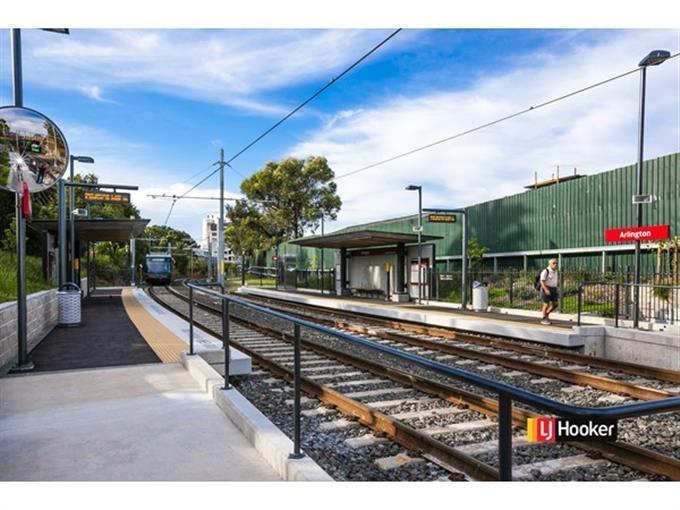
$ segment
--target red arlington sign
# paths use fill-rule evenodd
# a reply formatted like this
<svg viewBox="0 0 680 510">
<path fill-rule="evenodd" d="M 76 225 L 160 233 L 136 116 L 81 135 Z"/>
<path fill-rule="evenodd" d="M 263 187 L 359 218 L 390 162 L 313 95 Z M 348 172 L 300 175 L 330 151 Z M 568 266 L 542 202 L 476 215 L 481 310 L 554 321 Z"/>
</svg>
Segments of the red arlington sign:
<svg viewBox="0 0 680 510">
<path fill-rule="evenodd" d="M 633 242 L 638 241 L 645 242 L 657 240 L 664 240 L 670 238 L 670 225 L 655 225 L 651 226 L 635 227 L 612 229 L 605 229 L 605 241 L 608 243 Z"/>
</svg>

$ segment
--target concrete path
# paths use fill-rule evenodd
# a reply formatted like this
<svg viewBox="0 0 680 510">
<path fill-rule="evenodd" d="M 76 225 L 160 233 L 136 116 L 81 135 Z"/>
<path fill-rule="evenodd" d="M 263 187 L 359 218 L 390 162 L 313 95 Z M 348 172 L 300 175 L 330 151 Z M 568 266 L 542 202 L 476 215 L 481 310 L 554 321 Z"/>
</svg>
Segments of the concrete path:
<svg viewBox="0 0 680 510">
<path fill-rule="evenodd" d="M 272 481 L 281 479 L 180 364 L 153 364 L 0 378 L 0 480 L 74 480 L 129 481 L 176 480 Z"/>
</svg>

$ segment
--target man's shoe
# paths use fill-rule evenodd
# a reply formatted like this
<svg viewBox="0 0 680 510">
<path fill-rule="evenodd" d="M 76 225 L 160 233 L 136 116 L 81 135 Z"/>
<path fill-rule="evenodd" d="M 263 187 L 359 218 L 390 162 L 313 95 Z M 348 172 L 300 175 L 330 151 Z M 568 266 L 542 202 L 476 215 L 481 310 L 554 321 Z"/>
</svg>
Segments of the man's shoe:
<svg viewBox="0 0 680 510">
<path fill-rule="evenodd" d="M 547 319 L 543 319 L 541 322 L 541 324 L 546 325 L 551 325 L 552 323 Z"/>
</svg>

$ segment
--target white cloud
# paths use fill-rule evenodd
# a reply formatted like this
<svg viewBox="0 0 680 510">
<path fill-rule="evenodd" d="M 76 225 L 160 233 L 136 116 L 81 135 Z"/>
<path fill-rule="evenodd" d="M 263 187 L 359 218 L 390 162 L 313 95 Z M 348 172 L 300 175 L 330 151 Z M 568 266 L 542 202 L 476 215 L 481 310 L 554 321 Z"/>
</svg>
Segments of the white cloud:
<svg viewBox="0 0 680 510">
<path fill-rule="evenodd" d="M 110 102 L 106 99 L 102 96 L 102 90 L 99 86 L 95 85 L 80 85 L 79 88 L 82 93 L 88 97 L 95 100 L 103 102 Z"/>
<path fill-rule="evenodd" d="M 338 189 L 344 203 L 336 227 L 413 213 L 417 210 L 417 198 L 402 189 L 410 183 L 423 184 L 424 207 L 458 207 L 521 192 L 533 179 L 534 170 L 539 172 L 539 179 L 549 178 L 559 164 L 565 172 L 577 167 L 579 173 L 595 173 L 635 162 L 637 155 L 637 134 L 639 77 L 635 74 L 481 131 L 338 181 Z M 483 77 L 466 90 L 437 92 L 422 96 L 387 98 L 383 104 L 345 116 L 341 113 L 290 151 L 298 157 L 324 154 L 337 176 L 515 112 L 629 70 L 651 49 L 662 48 L 677 52 L 680 45 L 680 31 L 627 31 L 590 45 L 580 44 L 578 36 L 564 41 L 560 54 L 540 53 L 526 55 L 511 72 Z M 648 71 L 646 140 L 645 157 L 652 157 L 680 150 L 680 57 Z"/>
<path fill-rule="evenodd" d="M 76 30 L 68 37 L 53 37 L 38 31 L 28 31 L 25 45 L 31 58 L 26 60 L 26 66 L 35 66 L 34 72 L 25 72 L 26 79 L 40 75 L 40 85 L 63 89 L 78 88 L 96 99 L 101 95 L 101 87 L 106 86 L 107 90 L 129 86 L 138 86 L 186 98 L 202 100 L 229 105 L 256 113 L 277 114 L 287 111 L 290 105 L 278 105 L 261 97 L 263 93 L 318 79 L 326 79 L 355 60 L 387 34 L 386 30 L 230 30 L 208 31 L 184 30 Z M 411 37 L 401 36 L 380 51 L 382 55 L 397 48 Z M 87 88 L 74 84 L 87 82 Z"/>
</svg>

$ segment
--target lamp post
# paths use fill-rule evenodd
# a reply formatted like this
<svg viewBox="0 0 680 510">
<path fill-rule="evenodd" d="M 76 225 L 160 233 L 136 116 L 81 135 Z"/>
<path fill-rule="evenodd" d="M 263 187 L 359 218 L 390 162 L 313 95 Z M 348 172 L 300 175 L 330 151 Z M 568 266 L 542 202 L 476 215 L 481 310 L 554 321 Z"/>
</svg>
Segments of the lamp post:
<svg viewBox="0 0 680 510">
<path fill-rule="evenodd" d="M 643 175 L 642 173 L 644 140 L 645 105 L 646 83 L 646 67 L 659 65 L 670 57 L 670 52 L 663 50 L 653 50 L 638 63 L 641 71 L 639 106 L 639 126 L 638 149 L 638 158 L 636 172 L 636 195 L 641 195 L 643 187 Z M 636 329 L 639 325 L 639 294 L 641 257 L 640 248 L 641 243 L 639 239 L 635 241 L 634 298 L 635 313 L 634 316 L 634 326 Z M 643 210 L 641 201 L 637 201 L 636 208 L 636 226 L 641 228 Z"/>
<path fill-rule="evenodd" d="M 417 280 L 418 284 L 418 303 L 422 304 L 422 279 L 421 275 L 422 269 L 421 270 L 422 248 L 422 229 L 423 231 L 422 222 L 422 186 L 416 185 L 409 185 L 404 189 L 411 191 L 418 190 L 418 224 L 417 228 L 418 240 L 418 276 Z"/>
<path fill-rule="evenodd" d="M 71 282 L 75 283 L 75 271 L 76 249 L 75 215 L 73 213 L 75 206 L 75 187 L 73 186 L 74 182 L 74 162 L 77 161 L 81 163 L 94 164 L 94 158 L 87 156 L 78 156 L 70 155 L 70 182 L 72 186 L 70 188 L 69 208 L 70 228 L 70 257 L 69 278 Z M 61 246 L 61 239 L 66 239 L 62 236 L 63 232 L 59 232 Z M 65 202 L 62 206 L 65 207 Z M 64 249 L 66 248 L 64 244 Z"/>
</svg>

